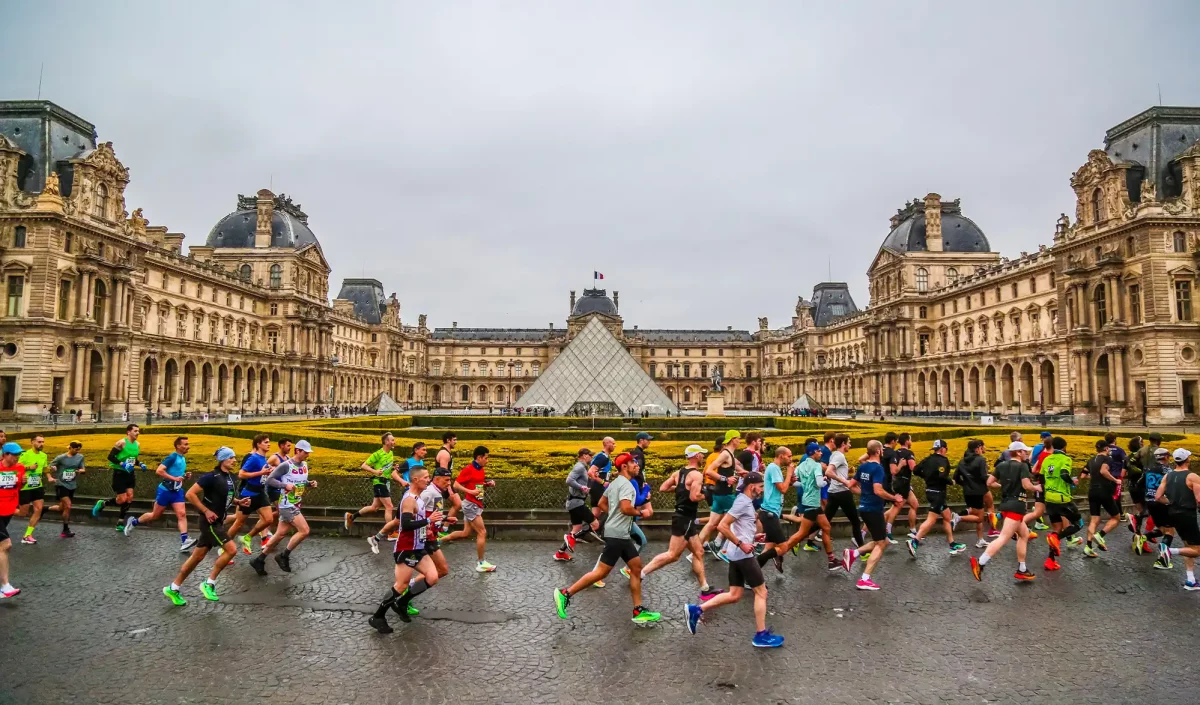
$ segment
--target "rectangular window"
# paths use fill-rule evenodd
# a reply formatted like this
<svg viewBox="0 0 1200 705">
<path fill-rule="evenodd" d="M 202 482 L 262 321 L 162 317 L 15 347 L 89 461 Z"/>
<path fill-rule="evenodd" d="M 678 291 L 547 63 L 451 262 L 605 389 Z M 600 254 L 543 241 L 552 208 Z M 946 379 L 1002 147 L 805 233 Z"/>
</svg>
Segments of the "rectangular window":
<svg viewBox="0 0 1200 705">
<path fill-rule="evenodd" d="M 928 333 L 921 333 L 919 336 L 919 354 L 923 356 L 927 355 L 929 351 L 929 343 L 930 341 Z"/>
<path fill-rule="evenodd" d="M 239 308 L 240 310 L 244 310 L 244 306 L 245 300 L 244 296 L 239 296 Z"/>
<path fill-rule="evenodd" d="M 269 309 L 270 315 L 274 316 L 278 314 L 278 303 L 271 303 Z"/>
<path fill-rule="evenodd" d="M 195 315 L 193 322 L 193 339 L 197 341 L 201 340 L 203 318 L 199 315 Z"/>
<path fill-rule="evenodd" d="M 1029 282 L 1030 286 L 1030 293 L 1037 293 L 1037 281 L 1036 277 L 1031 277 Z"/>
<path fill-rule="evenodd" d="M 1128 289 L 1129 293 L 1131 324 L 1141 324 L 1140 297 L 1140 285 L 1130 285 Z"/>
<path fill-rule="evenodd" d="M 707 355 L 707 349 L 702 349 L 701 351 L 701 355 L 702 357 L 706 357 Z"/>
<path fill-rule="evenodd" d="M 1013 298 L 1019 297 L 1018 296 L 1018 284 L 1014 282 L 1011 286 L 1011 291 Z"/>
<path fill-rule="evenodd" d="M 1184 414 L 1188 416 L 1196 416 L 1197 410 L 1198 382 L 1193 380 L 1191 381 L 1183 381 L 1182 385 Z"/>
<path fill-rule="evenodd" d="M 210 319 L 209 324 L 209 343 L 217 343 L 218 328 L 216 319 Z"/>
<path fill-rule="evenodd" d="M 162 275 L 161 288 L 166 291 L 169 287 L 170 279 L 168 274 L 164 272 Z"/>
<path fill-rule="evenodd" d="M 179 293 L 182 294 L 186 294 L 186 280 L 182 279 L 180 280 Z"/>
<path fill-rule="evenodd" d="M 72 252 L 73 240 L 73 233 L 67 232 L 64 236 L 64 252 L 68 254 Z"/>
<path fill-rule="evenodd" d="M 1188 281 L 1175 281 L 1175 288 L 1176 310 L 1178 321 L 1192 321 L 1191 289 L 1191 283 Z"/>
<path fill-rule="evenodd" d="M 376 333 L 372 333 L 371 336 L 371 341 L 373 342 L 377 342 L 377 335 Z"/>
<path fill-rule="evenodd" d="M 273 330 L 267 332 L 267 345 L 270 352 L 274 353 L 278 353 L 278 332 Z"/>
<path fill-rule="evenodd" d="M 22 312 L 22 308 L 24 281 L 24 277 L 20 276 L 9 276 L 7 286 L 8 298 L 7 315 L 11 317 L 16 316 L 20 316 Z"/>
<path fill-rule="evenodd" d="M 14 230 L 13 241 L 13 248 L 26 248 L 27 231 L 25 226 L 16 226 Z"/>
<path fill-rule="evenodd" d="M 62 320 L 67 320 L 70 308 L 71 288 L 71 280 L 60 280 L 60 286 L 58 312 L 58 318 Z"/>
</svg>

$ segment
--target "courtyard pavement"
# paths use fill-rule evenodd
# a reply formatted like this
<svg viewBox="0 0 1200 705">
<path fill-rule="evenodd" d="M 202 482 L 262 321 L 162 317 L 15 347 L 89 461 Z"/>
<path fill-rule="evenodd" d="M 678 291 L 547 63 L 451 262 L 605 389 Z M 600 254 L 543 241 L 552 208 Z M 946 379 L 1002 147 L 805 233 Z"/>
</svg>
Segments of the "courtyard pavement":
<svg viewBox="0 0 1200 705">
<path fill-rule="evenodd" d="M 101 526 L 78 526 L 76 539 L 60 540 L 53 520 L 39 528 L 39 544 L 12 546 L 12 580 L 23 594 L 0 602 L 0 703 L 176 704 L 267 703 L 694 703 L 1200 703 L 1195 667 L 1200 594 L 1182 592 L 1182 560 L 1173 571 L 1151 570 L 1152 558 L 1132 556 L 1124 526 L 1111 536 L 1110 551 L 1091 561 L 1073 548 L 1058 573 L 1043 573 L 1044 541 L 1030 553 L 1038 580 L 1026 585 L 1013 583 L 1014 551 L 1005 550 L 979 584 L 969 575 L 968 554 L 947 556 L 943 539 L 933 538 L 914 561 L 900 545 L 890 548 L 875 576 L 882 592 L 857 592 L 847 574 L 826 572 L 822 553 L 787 558 L 783 576 L 768 566 L 770 625 L 788 640 L 782 649 L 757 651 L 750 644 L 753 622 L 750 600 L 718 611 L 691 637 L 683 626 L 683 604 L 696 598 L 696 583 L 682 561 L 651 576 L 645 583 L 645 604 L 665 617 L 651 629 L 633 626 L 626 580 L 613 572 L 605 589 L 591 589 L 574 598 L 569 621 L 556 617 L 550 592 L 587 572 L 599 547 L 581 544 L 573 563 L 552 562 L 552 543 L 492 542 L 487 557 L 500 568 L 493 574 L 475 574 L 473 544 L 448 546 L 451 575 L 415 602 L 423 614 L 384 637 L 367 627 L 367 613 L 386 592 L 393 572 L 390 554 L 372 555 L 363 540 L 312 538 L 294 554 L 290 576 L 268 561 L 269 577 L 259 579 L 242 556 L 219 580 L 220 603 L 204 601 L 197 587 L 211 565 L 211 557 L 183 587 L 190 604 L 174 608 L 161 593 L 181 561 L 177 533 L 141 528 L 128 538 Z M 709 558 L 711 582 L 726 585 L 725 566 Z M 664 546 L 654 542 L 642 554 L 648 558 Z M 19 538 L 24 523 L 16 519 L 10 531 Z"/>
</svg>

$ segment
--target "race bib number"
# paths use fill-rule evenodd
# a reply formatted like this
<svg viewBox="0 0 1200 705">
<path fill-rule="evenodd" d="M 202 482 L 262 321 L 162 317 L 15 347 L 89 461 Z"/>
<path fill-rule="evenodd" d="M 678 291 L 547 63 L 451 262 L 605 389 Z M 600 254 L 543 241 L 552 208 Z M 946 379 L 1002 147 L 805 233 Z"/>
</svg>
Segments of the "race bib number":
<svg viewBox="0 0 1200 705">
<path fill-rule="evenodd" d="M 40 474 L 31 474 L 27 476 L 26 486 L 29 488 L 37 488 L 41 487 L 42 483 L 42 478 Z"/>
<path fill-rule="evenodd" d="M 171 481 L 166 483 L 170 490 L 176 491 L 182 489 L 182 485 L 183 485 L 182 481 Z"/>
<path fill-rule="evenodd" d="M 67 482 L 74 481 L 76 476 L 76 471 L 63 471 L 61 474 L 61 479 Z"/>
<path fill-rule="evenodd" d="M 16 487 L 17 481 L 17 474 L 14 472 L 0 472 L 0 489 L 12 489 Z"/>
<path fill-rule="evenodd" d="M 287 501 L 292 504 L 296 505 L 300 504 L 306 488 L 305 482 L 300 484 L 294 485 L 293 490 L 287 494 Z"/>
</svg>

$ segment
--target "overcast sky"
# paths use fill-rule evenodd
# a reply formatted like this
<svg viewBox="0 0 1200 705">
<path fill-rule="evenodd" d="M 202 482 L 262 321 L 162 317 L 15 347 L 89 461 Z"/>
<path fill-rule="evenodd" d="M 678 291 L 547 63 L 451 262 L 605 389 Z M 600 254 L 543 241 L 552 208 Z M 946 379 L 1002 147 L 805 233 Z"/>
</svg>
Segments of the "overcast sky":
<svg viewBox="0 0 1200 705">
<path fill-rule="evenodd" d="M 9 0 L 0 36 L 5 55 L 0 98 L 35 98 L 43 62 L 42 96 L 91 121 L 130 169 L 129 210 L 141 205 L 151 222 L 186 234 L 185 244 L 202 244 L 214 222 L 234 209 L 236 196 L 268 186 L 301 202 L 333 268 L 333 293 L 343 277 L 373 276 L 399 295 L 406 323 L 427 312 L 433 326 L 543 326 L 566 319 L 569 289 L 583 290 L 599 269 L 630 327 L 754 328 L 758 315 L 786 325 L 798 295 L 810 298 L 814 283 L 831 278 L 848 282 L 859 306 L 867 305 L 865 270 L 888 231 L 888 218 L 907 200 L 934 191 L 956 199 L 1005 256 L 1049 242 L 1059 212 L 1075 213 L 1068 177 L 1103 140 L 1104 130 L 1156 103 L 1159 83 L 1165 105 L 1200 105 L 1200 3 L 1185 0 L 1133 6 L 1127 2 L 881 3 L 757 2 L 288 2 L 112 3 Z"/>
</svg>

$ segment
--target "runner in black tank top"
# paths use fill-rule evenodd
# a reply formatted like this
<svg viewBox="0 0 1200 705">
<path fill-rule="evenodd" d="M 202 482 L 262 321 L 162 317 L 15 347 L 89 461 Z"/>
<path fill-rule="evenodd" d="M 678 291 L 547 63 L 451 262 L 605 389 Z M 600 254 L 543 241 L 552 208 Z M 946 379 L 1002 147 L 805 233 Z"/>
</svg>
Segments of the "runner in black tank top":
<svg viewBox="0 0 1200 705">
<path fill-rule="evenodd" d="M 1190 472 L 1189 463 L 1191 452 L 1183 448 L 1178 448 L 1172 454 L 1175 468 L 1166 474 L 1156 493 L 1155 501 L 1167 500 L 1169 508 L 1168 516 L 1177 534 L 1186 545 L 1179 548 L 1170 548 L 1165 537 L 1160 547 L 1160 562 L 1165 560 L 1168 567 L 1171 554 L 1184 556 L 1186 578 L 1183 588 L 1190 591 L 1200 590 L 1194 571 L 1196 557 L 1200 555 L 1200 527 L 1197 520 L 1197 495 L 1200 491 L 1200 477 Z"/>
<path fill-rule="evenodd" d="M 698 505 L 703 496 L 703 473 L 702 462 L 708 451 L 697 445 L 690 445 L 685 449 L 688 465 L 670 476 L 660 487 L 661 493 L 674 490 L 675 508 L 672 516 L 670 541 L 667 551 L 656 556 L 643 568 L 641 574 L 643 578 L 659 568 L 678 561 L 686 548 L 692 553 L 692 567 L 701 587 L 701 600 L 706 601 L 722 591 L 713 589 L 708 585 L 704 570 L 704 556 L 699 537 L 699 527 L 697 523 Z"/>
</svg>

